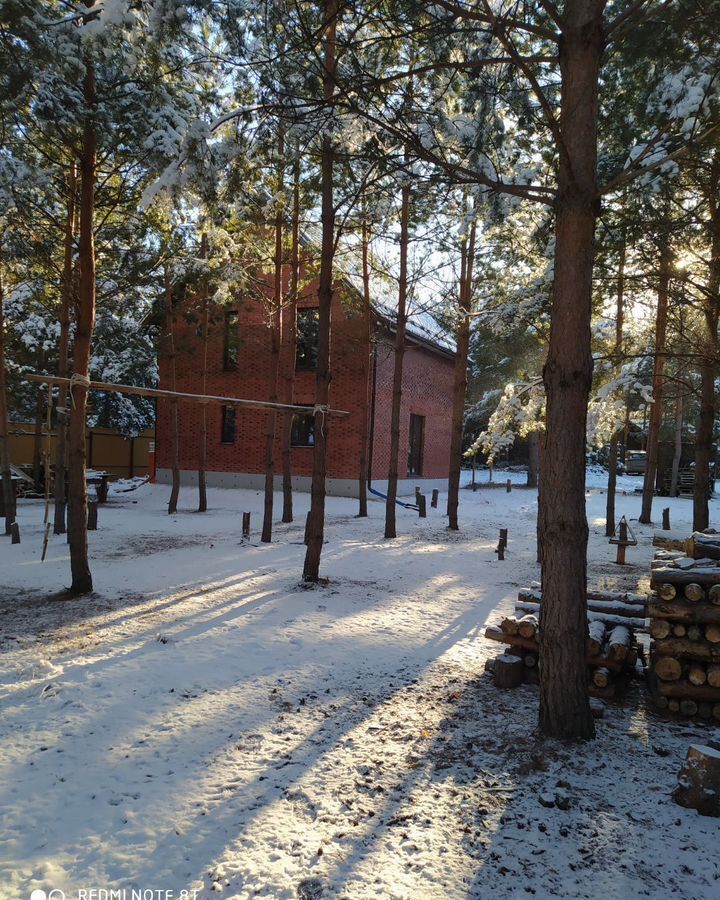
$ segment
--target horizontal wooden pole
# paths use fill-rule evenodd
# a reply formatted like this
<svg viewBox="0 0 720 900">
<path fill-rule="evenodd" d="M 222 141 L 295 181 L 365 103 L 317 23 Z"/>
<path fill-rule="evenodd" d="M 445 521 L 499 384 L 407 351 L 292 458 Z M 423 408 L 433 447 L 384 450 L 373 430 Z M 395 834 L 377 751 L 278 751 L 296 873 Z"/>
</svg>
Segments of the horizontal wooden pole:
<svg viewBox="0 0 720 900">
<path fill-rule="evenodd" d="M 89 389 L 96 391 L 113 392 L 162 399 L 205 404 L 213 404 L 296 413 L 313 413 L 317 411 L 332 417 L 347 417 L 351 412 L 323 407 L 317 409 L 312 405 L 298 405 L 211 395 L 205 395 L 109 383 L 90 382 Z M 71 385 L 71 379 L 58 376 L 30 373 L 26 373 L 23 378 L 34 382 L 61 385 Z"/>
</svg>

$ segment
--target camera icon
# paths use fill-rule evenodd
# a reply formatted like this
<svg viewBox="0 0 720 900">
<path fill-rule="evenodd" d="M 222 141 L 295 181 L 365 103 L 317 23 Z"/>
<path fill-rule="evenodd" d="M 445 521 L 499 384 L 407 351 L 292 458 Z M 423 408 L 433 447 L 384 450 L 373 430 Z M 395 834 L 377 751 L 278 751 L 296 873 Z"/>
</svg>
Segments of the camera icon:
<svg viewBox="0 0 720 900">
<path fill-rule="evenodd" d="M 30 900 L 65 900 L 65 893 L 59 889 L 52 889 L 48 892 L 41 889 L 37 889 L 32 891 L 30 896 Z"/>
</svg>

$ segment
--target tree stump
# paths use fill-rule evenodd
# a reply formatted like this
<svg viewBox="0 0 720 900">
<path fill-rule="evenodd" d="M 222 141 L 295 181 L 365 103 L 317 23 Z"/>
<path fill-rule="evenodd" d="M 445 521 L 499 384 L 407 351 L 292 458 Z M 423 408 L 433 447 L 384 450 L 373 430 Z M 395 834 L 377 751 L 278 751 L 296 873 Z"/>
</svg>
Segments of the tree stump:
<svg viewBox="0 0 720 900">
<path fill-rule="evenodd" d="M 664 508 L 662 512 L 662 530 L 667 531 L 671 531 L 670 520 L 670 508 Z"/>
<path fill-rule="evenodd" d="M 524 673 L 524 664 L 522 658 L 513 655 L 503 654 L 495 658 L 493 669 L 494 683 L 497 688 L 514 688 L 522 684 Z"/>
<path fill-rule="evenodd" d="M 249 538 L 250 534 L 250 519 L 251 515 L 250 512 L 243 512 L 242 527 L 242 534 L 243 538 Z M 307 545 L 307 525 L 306 528 L 306 538 L 305 542 Z"/>
<path fill-rule="evenodd" d="M 511 479 L 508 478 L 506 482 L 506 492 L 510 494 L 512 485 Z"/>
<path fill-rule="evenodd" d="M 438 504 L 439 493 L 438 489 L 433 489 L 431 497 L 431 508 L 437 508 Z"/>
<path fill-rule="evenodd" d="M 678 776 L 678 785 L 673 792 L 673 799 L 677 804 L 686 808 L 697 810 L 703 816 L 720 817 L 720 745 L 691 745 L 688 750 L 686 761 Z"/>
<path fill-rule="evenodd" d="M 660 598 L 666 601 L 669 601 L 674 599 L 677 593 L 677 591 L 674 585 L 669 583 L 664 583 L 659 586 L 658 593 Z"/>
<path fill-rule="evenodd" d="M 684 590 L 684 597 L 691 602 L 698 602 L 704 599 L 705 595 L 704 589 L 701 585 L 694 583 L 685 585 Z"/>
<path fill-rule="evenodd" d="M 87 526 L 88 531 L 97 530 L 98 520 L 98 505 L 96 501 L 88 501 Z"/>
<path fill-rule="evenodd" d="M 417 497 L 419 512 L 419 518 L 427 518 L 426 505 L 426 495 L 419 493 Z"/>
<path fill-rule="evenodd" d="M 11 541 L 12 544 L 20 544 L 21 542 L 19 526 L 18 522 L 13 522 L 10 527 Z"/>
</svg>

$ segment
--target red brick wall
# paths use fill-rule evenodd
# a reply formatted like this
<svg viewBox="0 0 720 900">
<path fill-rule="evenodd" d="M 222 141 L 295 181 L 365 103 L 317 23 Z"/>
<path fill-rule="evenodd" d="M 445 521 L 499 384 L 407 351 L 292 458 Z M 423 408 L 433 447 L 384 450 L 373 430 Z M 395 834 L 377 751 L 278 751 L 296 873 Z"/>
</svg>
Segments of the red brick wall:
<svg viewBox="0 0 720 900">
<path fill-rule="evenodd" d="M 328 419 L 328 478 L 356 479 L 358 470 L 362 382 L 363 318 L 344 309 L 336 292 L 332 312 L 332 378 L 329 403 L 334 408 L 350 411 L 349 417 Z M 411 345 L 405 355 L 405 383 L 401 421 L 400 478 L 406 478 L 409 418 L 410 412 L 426 416 L 423 477 L 445 477 L 448 472 L 453 361 Z M 223 371 L 224 332 L 222 311 L 209 329 L 207 394 L 251 399 L 268 399 L 271 361 L 270 333 L 267 323 L 267 313 L 260 302 L 246 302 L 237 306 L 241 341 L 236 371 Z M 260 410 L 237 410 L 235 444 L 221 443 L 221 406 L 208 404 L 207 471 L 263 474 L 264 436 L 267 414 Z M 389 424 L 392 394 L 393 346 L 383 339 L 378 346 L 376 397 L 376 415 L 372 477 L 376 480 L 386 480 L 389 448 Z M 202 393 L 202 344 L 197 334 L 197 321 L 186 322 L 187 311 L 176 316 L 174 332 L 176 349 L 177 391 Z M 197 464 L 202 407 L 194 403 L 180 403 L 180 469 L 196 470 Z M 171 467 L 170 403 L 162 400 L 158 402 L 156 457 L 158 469 Z M 315 372 L 297 371 L 295 377 L 294 403 L 313 405 L 315 396 Z M 312 448 L 292 448 L 293 475 L 310 476 L 312 471 Z M 160 388 L 171 389 L 168 356 L 160 356 Z M 316 306 L 317 284 L 310 284 L 298 306 Z M 280 425 L 282 421 L 279 416 L 275 447 L 275 472 L 282 473 Z M 294 365 L 294 347 L 285 346 L 281 358 L 283 366 Z M 278 400 L 286 403 L 281 378 Z"/>
<path fill-rule="evenodd" d="M 452 395 L 454 367 L 452 359 L 410 343 L 405 351 L 403 366 L 403 389 L 400 420 L 399 478 L 407 478 L 410 414 L 425 416 L 422 478 L 444 478 L 448 475 L 450 452 Z M 388 475 L 390 443 L 390 429 L 394 360 L 394 348 L 389 340 L 383 339 L 378 343 L 377 356 L 375 428 L 373 447 L 372 474 L 373 480 L 385 480 Z"/>
</svg>

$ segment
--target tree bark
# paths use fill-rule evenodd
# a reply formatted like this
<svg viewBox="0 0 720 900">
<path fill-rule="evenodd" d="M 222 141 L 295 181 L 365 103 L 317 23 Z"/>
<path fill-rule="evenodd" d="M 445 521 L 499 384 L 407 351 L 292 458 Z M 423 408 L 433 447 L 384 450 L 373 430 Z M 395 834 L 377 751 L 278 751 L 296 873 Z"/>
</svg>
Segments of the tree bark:
<svg viewBox="0 0 720 900">
<path fill-rule="evenodd" d="M 363 306 L 363 332 L 360 353 L 362 366 L 361 370 L 360 383 L 363 388 L 358 412 L 359 418 L 359 429 L 358 510 L 358 517 L 368 517 L 367 496 L 369 439 L 369 398 L 371 377 L 372 311 L 370 285 L 370 266 L 369 255 L 370 233 L 364 192 L 362 198 L 362 219 L 361 234 L 362 256 Z"/>
<path fill-rule="evenodd" d="M 60 317 L 60 332 L 58 352 L 58 376 L 66 378 L 69 370 L 69 350 L 70 316 L 74 285 L 73 258 L 77 180 L 76 164 L 72 163 L 67 180 L 67 206 L 65 232 L 61 306 Z M 66 530 L 66 471 L 68 412 L 68 390 L 66 385 L 60 385 L 58 398 L 55 455 L 54 488 L 54 534 L 64 534 Z"/>
<path fill-rule="evenodd" d="M 9 419 L 7 397 L 5 355 L 4 298 L 4 286 L 1 267 L 0 270 L 0 477 L 2 481 L 2 490 L 3 512 L 5 520 L 5 534 L 10 536 L 16 516 L 16 509 L 15 492 L 11 477 L 9 443 Z M 2 257 L 0 252 L 0 267 L 2 264 Z"/>
<path fill-rule="evenodd" d="M 88 560 L 87 523 L 86 453 L 85 435 L 90 353 L 95 319 L 96 281 L 95 268 L 94 221 L 97 138 L 93 116 L 96 104 L 96 92 L 94 63 L 86 56 L 83 94 L 86 107 L 80 158 L 80 181 L 79 258 L 80 274 L 76 318 L 76 329 L 73 352 L 73 384 L 70 389 L 71 407 L 69 430 L 69 508 L 68 525 L 72 580 L 70 592 L 73 596 L 92 592 L 93 584 Z M 94 6 L 94 0 L 86 0 L 86 7 Z"/>
<path fill-rule="evenodd" d="M 318 343 L 316 381 L 316 406 L 327 406 L 329 400 L 331 344 L 331 310 L 332 306 L 335 239 L 335 215 L 333 182 L 334 170 L 334 149 L 331 134 L 324 133 L 321 147 L 321 257 L 318 293 L 319 308 L 318 323 Z M 324 412 L 317 408 L 314 417 L 314 444 L 310 510 L 307 523 L 307 547 L 303 572 L 304 582 L 318 582 L 323 542 L 326 486 L 325 482 L 328 426 Z M 323 96 L 328 114 L 332 109 L 335 85 L 336 53 L 337 0 L 324 0 L 324 57 Z"/>
<path fill-rule="evenodd" d="M 392 402 L 391 413 L 391 435 L 384 537 L 388 539 L 396 537 L 396 505 L 399 462 L 400 424 L 403 370 L 407 312 L 407 282 L 409 227 L 409 209 L 410 195 L 409 186 L 406 181 L 401 189 L 400 246 L 400 259 L 397 315 L 396 324 Z"/>
<path fill-rule="evenodd" d="M 539 479 L 540 455 L 540 436 L 538 431 L 534 430 L 528 434 L 528 448 L 529 458 L 527 482 L 528 487 L 537 488 Z"/>
<path fill-rule="evenodd" d="M 207 453 L 207 404 L 200 404 L 200 422 L 198 468 L 198 512 L 207 512 L 207 492 L 206 475 Z M 209 286 L 207 279 L 203 278 L 201 289 L 202 293 L 202 341 L 201 345 L 202 361 L 202 393 L 207 394 L 208 355 L 209 339 Z M 201 258 L 207 260 L 208 253 L 207 246 L 207 235 L 203 232 L 201 239 Z"/>
<path fill-rule="evenodd" d="M 448 527 L 452 530 L 459 530 L 458 514 L 462 456 L 462 444 L 464 425 L 465 400 L 468 380 L 467 370 L 470 340 L 470 316 L 472 305 L 472 285 L 476 232 L 476 220 L 473 218 L 468 239 L 463 239 L 461 250 L 461 273 L 459 297 L 458 322 L 456 332 L 456 350 L 454 368 L 453 397 L 447 511 L 449 519 Z"/>
<path fill-rule="evenodd" d="M 33 442 L 33 477 L 34 489 L 36 493 L 40 493 L 42 489 L 41 479 L 42 477 L 42 432 L 44 417 L 44 393 L 41 388 L 36 394 L 34 427 Z M 44 367 L 42 355 L 38 354 L 37 367 L 39 371 Z"/>
<path fill-rule="evenodd" d="M 663 396 L 666 338 L 670 268 L 670 249 L 667 235 L 662 235 L 661 239 L 658 292 L 658 299 L 655 335 L 655 355 L 652 380 L 653 388 L 653 399 L 648 426 L 646 465 L 643 487 L 642 506 L 639 521 L 644 524 L 651 524 L 652 504 L 655 491 L 658 460 L 659 437 L 663 410 Z"/>
<path fill-rule="evenodd" d="M 290 290 L 286 314 L 285 342 L 287 350 L 287 359 L 285 369 L 285 402 L 292 405 L 294 398 L 294 389 L 296 354 L 296 325 L 297 305 L 300 277 L 300 158 L 299 147 L 296 147 L 293 181 L 293 205 L 292 218 Z M 282 427 L 283 506 L 282 523 L 293 522 L 292 467 L 292 449 L 291 445 L 292 413 L 283 414 Z"/>
<path fill-rule="evenodd" d="M 683 397 L 679 395 L 676 399 L 675 426 L 675 435 L 674 452 L 672 464 L 670 488 L 669 494 L 673 497 L 677 496 L 679 470 L 682 452 L 683 401 Z"/>
<path fill-rule="evenodd" d="M 693 496 L 693 530 L 701 531 L 709 527 L 710 465 L 713 461 L 712 457 L 715 417 L 715 382 L 717 371 L 718 335 L 718 322 L 720 315 L 720 197 L 718 184 L 720 180 L 720 156 L 716 154 L 711 167 L 709 202 L 710 209 L 709 224 L 711 246 L 707 295 L 704 301 L 703 316 L 704 332 L 703 357 L 700 369 L 701 381 L 701 396 L 700 413 L 695 442 L 695 472 Z"/>
<path fill-rule="evenodd" d="M 271 346 L 269 396 L 270 402 L 277 402 L 280 362 L 280 350 L 282 342 L 282 300 L 283 252 L 283 218 L 282 209 L 278 206 L 275 218 L 274 275 L 274 286 L 270 317 L 270 334 Z M 264 461 L 265 472 L 264 495 L 264 512 L 261 541 L 269 544 L 272 539 L 272 523 L 274 499 L 274 448 L 278 414 L 273 410 L 267 410 Z M 279 136 L 278 152 L 279 156 L 277 187 L 278 194 L 282 193 L 284 186 L 283 167 L 284 141 L 281 129 Z"/>
<path fill-rule="evenodd" d="M 615 507 L 618 455 L 618 449 L 619 431 L 615 430 L 612 435 L 610 443 L 608 463 L 608 480 L 606 510 L 606 528 L 605 533 L 608 538 L 615 533 Z M 624 317 L 624 294 L 626 249 L 624 239 L 620 252 L 617 285 L 616 325 L 614 356 L 614 363 L 616 367 L 621 364 Z"/>
<path fill-rule="evenodd" d="M 174 514 L 177 510 L 177 505 L 180 487 L 179 450 L 179 405 L 177 400 L 171 400 L 170 405 L 171 433 L 171 461 L 172 483 L 171 492 L 168 504 L 168 514 Z M 177 376 L 176 353 L 174 335 L 174 320 L 172 290 L 169 274 L 166 267 L 164 275 L 164 283 L 168 357 L 170 372 L 170 388 L 173 392 L 177 390 Z"/>
<path fill-rule="evenodd" d="M 540 730 L 551 737 L 572 739 L 593 737 L 594 724 L 589 703 L 585 657 L 587 630 L 586 607 L 586 557 L 588 530 L 585 508 L 586 415 L 593 368 L 590 331 L 595 219 L 597 212 L 597 150 L 598 78 L 603 47 L 602 4 L 592 0 L 567 0 L 564 10 L 560 56 L 562 90 L 558 180 L 555 226 L 555 265 L 549 350 L 543 374 L 547 400 L 547 428 L 541 462 L 540 520 L 543 574 L 543 602 L 540 644 Z"/>
</svg>

